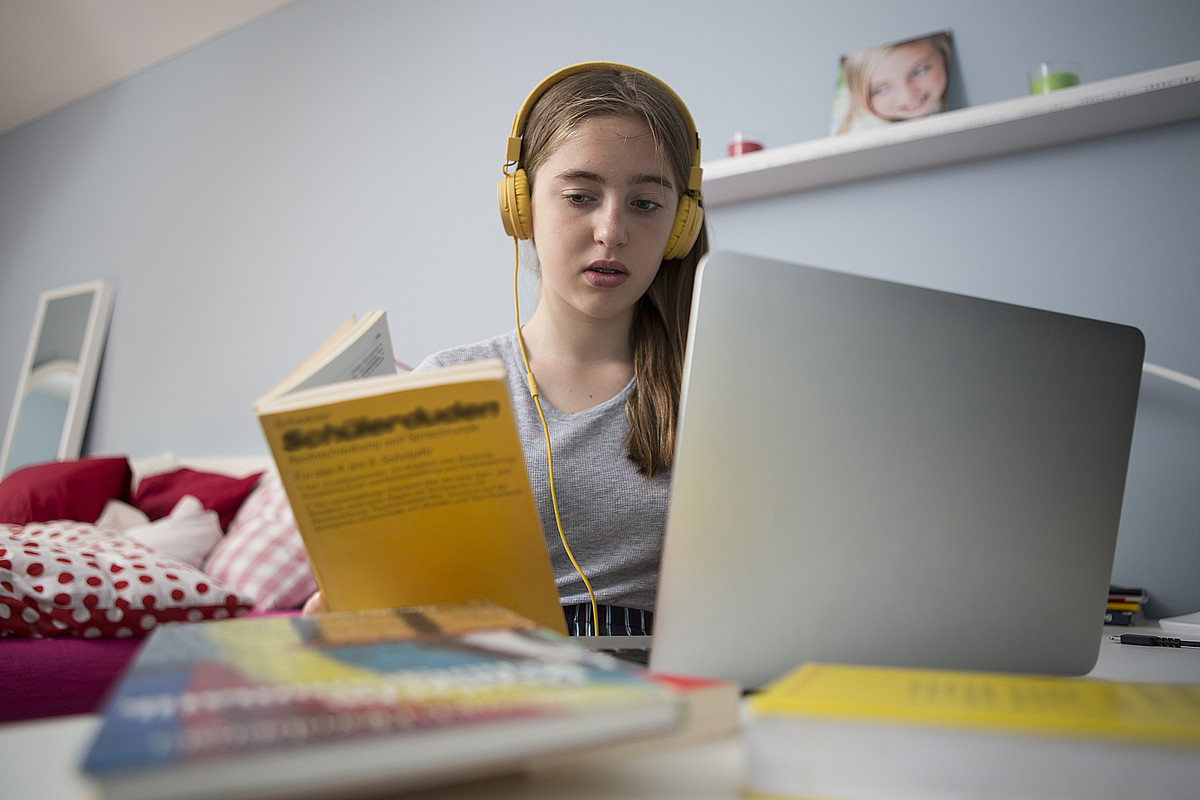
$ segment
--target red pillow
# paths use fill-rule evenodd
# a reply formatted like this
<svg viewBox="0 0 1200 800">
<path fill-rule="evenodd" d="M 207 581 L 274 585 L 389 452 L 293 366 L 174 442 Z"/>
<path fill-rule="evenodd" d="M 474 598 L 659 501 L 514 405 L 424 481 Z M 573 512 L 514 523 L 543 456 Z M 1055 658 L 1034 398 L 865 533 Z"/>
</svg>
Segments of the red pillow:
<svg viewBox="0 0 1200 800">
<path fill-rule="evenodd" d="M 205 508 L 217 512 L 222 529 L 226 529 L 239 507 L 258 482 L 262 472 L 241 478 L 215 473 L 198 472 L 185 467 L 174 471 L 148 476 L 142 479 L 132 497 L 131 504 L 141 510 L 152 521 L 165 517 L 172 511 L 183 496 L 190 495 L 199 499 Z"/>
<path fill-rule="evenodd" d="M 129 502 L 132 476 L 130 465 L 125 457 L 90 457 L 80 459 L 31 465 L 16 470 L 0 481 L 0 522 L 20 524 L 58 520 L 70 520 L 93 523 L 98 519 L 108 501 L 113 499 Z"/>
</svg>

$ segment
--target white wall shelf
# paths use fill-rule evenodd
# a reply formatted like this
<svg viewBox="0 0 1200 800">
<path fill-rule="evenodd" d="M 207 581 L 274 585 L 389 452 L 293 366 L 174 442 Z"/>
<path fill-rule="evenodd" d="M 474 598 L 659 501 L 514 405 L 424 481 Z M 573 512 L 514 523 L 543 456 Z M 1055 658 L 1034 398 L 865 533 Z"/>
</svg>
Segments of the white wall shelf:
<svg viewBox="0 0 1200 800">
<path fill-rule="evenodd" d="M 1183 64 L 1085 84 L 1044 95 L 1023 97 L 939 114 L 878 129 L 762 150 L 742 156 L 703 163 L 705 204 L 710 207 L 1024 151 L 1162 125 L 1200 117 L 1200 60 Z"/>
</svg>

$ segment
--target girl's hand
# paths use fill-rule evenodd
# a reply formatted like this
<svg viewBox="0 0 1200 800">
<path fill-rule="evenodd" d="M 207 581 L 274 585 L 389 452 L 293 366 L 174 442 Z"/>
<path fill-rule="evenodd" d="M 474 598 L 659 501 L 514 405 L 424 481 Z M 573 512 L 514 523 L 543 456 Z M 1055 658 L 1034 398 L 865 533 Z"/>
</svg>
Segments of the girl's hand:
<svg viewBox="0 0 1200 800">
<path fill-rule="evenodd" d="M 304 604 L 302 611 L 302 615 L 310 615 L 327 612 L 329 611 L 322 592 L 318 590 Z"/>
</svg>

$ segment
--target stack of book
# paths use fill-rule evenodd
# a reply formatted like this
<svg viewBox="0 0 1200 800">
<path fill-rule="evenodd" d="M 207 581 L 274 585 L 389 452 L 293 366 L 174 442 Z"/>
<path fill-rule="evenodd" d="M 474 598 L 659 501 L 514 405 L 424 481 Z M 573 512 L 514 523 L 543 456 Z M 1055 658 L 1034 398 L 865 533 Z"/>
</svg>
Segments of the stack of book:
<svg viewBox="0 0 1200 800">
<path fill-rule="evenodd" d="M 1148 592 L 1142 588 L 1118 586 L 1110 585 L 1104 620 L 1104 624 L 1111 625 L 1131 626 L 1142 623 L 1145 618 L 1145 606 L 1149 599 Z"/>
</svg>

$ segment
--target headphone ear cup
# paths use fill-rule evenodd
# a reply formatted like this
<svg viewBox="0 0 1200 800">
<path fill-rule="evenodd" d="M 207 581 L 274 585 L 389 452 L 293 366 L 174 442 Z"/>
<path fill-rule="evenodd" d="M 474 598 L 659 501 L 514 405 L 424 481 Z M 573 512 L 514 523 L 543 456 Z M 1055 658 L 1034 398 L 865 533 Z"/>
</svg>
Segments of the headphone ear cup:
<svg viewBox="0 0 1200 800">
<path fill-rule="evenodd" d="M 680 259 L 688 254 L 698 238 L 704 216 L 703 209 L 697 199 L 685 193 L 680 199 L 674 224 L 665 250 L 664 259 L 669 260 Z"/>
<path fill-rule="evenodd" d="M 519 239 L 531 239 L 533 235 L 531 212 L 531 199 L 527 174 L 522 168 L 513 173 L 505 175 L 498 184 L 497 191 L 501 217 L 506 233 L 511 237 Z"/>
</svg>

